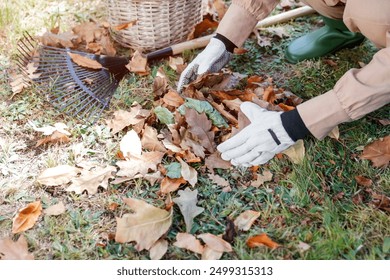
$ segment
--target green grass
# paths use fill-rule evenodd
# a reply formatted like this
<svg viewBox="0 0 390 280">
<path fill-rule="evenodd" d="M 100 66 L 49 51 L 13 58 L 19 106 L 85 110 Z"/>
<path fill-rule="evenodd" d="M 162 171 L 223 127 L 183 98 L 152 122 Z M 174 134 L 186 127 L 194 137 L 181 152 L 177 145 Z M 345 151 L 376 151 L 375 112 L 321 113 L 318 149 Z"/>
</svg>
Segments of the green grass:
<svg viewBox="0 0 390 280">
<path fill-rule="evenodd" d="M 8 82 L 8 72 L 13 67 L 12 58 L 15 53 L 15 43 L 25 29 L 35 32 L 54 27 L 60 22 L 63 29 L 90 18 L 101 18 L 104 14 L 100 1 L 68 1 L 59 6 L 50 1 L 3 1 L 0 5 L 0 36 L 7 38 L 0 46 L 0 147 L 0 238 L 11 236 L 12 219 L 19 208 L 39 198 L 45 208 L 62 200 L 67 206 L 67 212 L 59 216 L 41 216 L 36 225 L 25 233 L 31 251 L 37 259 L 149 259 L 147 251 L 137 252 L 132 244 L 118 244 L 111 239 L 116 229 L 115 218 L 129 210 L 120 203 L 123 196 L 139 198 L 159 207 L 163 207 L 163 201 L 157 194 L 160 187 L 138 179 L 118 185 L 110 185 L 107 191 L 101 191 L 92 196 L 68 193 L 62 188 L 45 187 L 36 183 L 36 178 L 43 169 L 60 164 L 75 165 L 76 157 L 71 144 L 83 143 L 86 159 L 105 164 L 115 164 L 119 142 L 123 135 L 111 136 L 103 119 L 96 126 L 88 127 L 74 119 L 57 113 L 39 96 L 36 90 L 30 89 L 10 99 L 12 95 Z M 390 175 L 387 169 L 373 168 L 369 161 L 359 159 L 361 148 L 376 139 L 390 134 L 390 128 L 381 125 L 375 120 L 388 118 L 388 106 L 357 121 L 341 125 L 339 141 L 327 138 L 320 142 L 309 136 L 305 141 L 306 153 L 305 160 L 300 164 L 293 164 L 286 158 L 272 160 L 260 169 L 269 169 L 274 175 L 273 181 L 259 188 L 242 186 L 248 181 L 249 171 L 238 169 L 228 172 L 217 169 L 217 173 L 229 181 L 233 190 L 227 194 L 203 175 L 197 184 L 199 205 L 206 210 L 196 218 L 191 233 L 196 234 L 209 232 L 217 235 L 225 232 L 227 217 L 236 217 L 245 210 L 251 209 L 262 213 L 248 232 L 239 232 L 233 244 L 234 252 L 223 255 L 222 259 L 390 259 L 390 253 L 387 243 L 390 236 L 390 224 L 389 213 L 370 206 L 371 196 L 353 179 L 357 174 L 373 179 L 372 190 L 390 196 Z M 244 43 L 247 53 L 234 58 L 228 65 L 232 70 L 243 74 L 271 76 L 276 86 L 289 90 L 307 100 L 331 89 L 344 72 L 352 67 L 359 67 L 359 62 L 368 63 L 376 49 L 368 42 L 350 50 L 344 50 L 320 59 L 302 62 L 295 65 L 289 64 L 283 58 L 284 49 L 291 40 L 321 25 L 318 17 L 312 16 L 284 25 L 290 36 L 284 40 L 273 38 L 273 47 L 259 48 L 253 38 Z M 117 109 L 127 109 L 135 100 L 146 107 L 151 106 L 153 77 L 161 65 L 171 80 L 171 86 L 177 81 L 177 76 L 163 61 L 152 65 L 152 75 L 148 77 L 128 75 L 114 95 L 111 108 L 104 118 Z M 39 136 L 28 124 L 28 120 L 32 120 L 39 126 L 64 122 L 70 127 L 73 141 L 69 144 L 35 148 L 35 141 Z M 185 232 L 185 224 L 177 206 L 174 206 L 173 225 L 166 237 L 170 244 L 165 259 L 200 259 L 199 255 L 172 246 L 178 232 Z M 275 250 L 263 248 L 249 249 L 246 244 L 247 237 L 264 232 L 283 246 Z M 365 200 L 356 206 L 351 199 L 358 193 L 363 193 Z M 310 245 L 310 249 L 302 252 L 298 245 L 300 241 Z M 186 52 L 183 57 L 189 62 L 197 52 Z M 114 202 L 121 205 L 115 210 L 110 210 L 108 206 Z M 331 66 L 326 63 L 327 59 L 333 60 L 338 66 Z M 196 168 L 202 175 L 202 165 L 196 164 Z M 33 19 L 34 25 L 26 24 Z"/>
</svg>

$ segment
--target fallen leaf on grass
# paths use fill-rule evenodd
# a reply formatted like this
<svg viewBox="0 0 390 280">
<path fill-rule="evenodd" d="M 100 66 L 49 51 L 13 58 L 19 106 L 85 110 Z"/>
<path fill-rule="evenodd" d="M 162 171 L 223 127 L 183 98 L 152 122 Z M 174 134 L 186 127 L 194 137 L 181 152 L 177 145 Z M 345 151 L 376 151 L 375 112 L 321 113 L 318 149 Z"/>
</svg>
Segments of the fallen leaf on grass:
<svg viewBox="0 0 390 280">
<path fill-rule="evenodd" d="M 218 260 L 222 257 L 223 253 L 223 252 L 216 251 L 211 248 L 207 245 L 205 245 L 204 248 L 201 258 L 203 260 Z"/>
<path fill-rule="evenodd" d="M 175 179 L 170 178 L 168 177 L 164 177 L 161 182 L 160 187 L 160 192 L 163 194 L 168 194 L 168 193 L 176 191 L 181 185 L 186 183 L 187 181 L 182 178 L 182 177 Z"/>
<path fill-rule="evenodd" d="M 59 143 L 61 144 L 70 142 L 70 138 L 66 135 L 60 132 L 56 131 L 54 131 L 53 134 L 37 141 L 35 147 L 38 147 L 42 145 L 50 143 L 53 144 Z"/>
<path fill-rule="evenodd" d="M 114 112 L 114 115 L 112 119 L 106 121 L 107 125 L 111 130 L 111 134 L 115 134 L 122 130 L 128 126 L 133 125 L 133 126 L 138 124 L 144 122 L 147 117 L 149 116 L 150 112 L 149 110 L 142 109 L 142 108 L 139 104 L 135 104 L 137 105 L 132 106 L 130 111 L 119 110 Z"/>
<path fill-rule="evenodd" d="M 298 140 L 295 144 L 284 151 L 282 153 L 288 156 L 293 163 L 298 164 L 302 162 L 304 158 L 305 154 L 305 150 L 304 141 L 302 140 Z"/>
<path fill-rule="evenodd" d="M 301 252 L 304 252 L 310 249 L 311 247 L 309 244 L 299 241 L 298 248 Z"/>
<path fill-rule="evenodd" d="M 36 201 L 31 203 L 30 203 L 25 207 L 19 210 L 17 214 L 14 218 L 13 220 L 12 233 L 19 233 L 27 230 L 33 227 L 41 214 L 42 210 L 42 206 L 40 201 Z"/>
<path fill-rule="evenodd" d="M 55 167 L 44 170 L 37 178 L 37 180 L 40 184 L 48 186 L 57 186 L 69 183 L 69 182 L 82 170 L 78 168 L 73 166 L 65 165 L 60 165 Z"/>
<path fill-rule="evenodd" d="M 156 151 L 150 152 L 144 152 L 141 156 L 137 157 L 133 157 L 129 160 L 119 161 L 115 164 L 121 169 L 117 172 L 117 176 L 122 177 L 134 178 L 138 174 L 144 176 L 151 171 L 157 171 L 157 166 L 161 161 L 164 155 L 164 153 Z"/>
<path fill-rule="evenodd" d="M 266 246 L 272 249 L 275 249 L 281 246 L 268 237 L 267 234 L 263 233 L 262 234 L 251 237 L 247 240 L 247 243 L 248 247 L 252 248 L 262 246 Z"/>
<path fill-rule="evenodd" d="M 200 207 L 196 205 L 198 201 L 197 198 L 198 191 L 196 190 L 191 191 L 188 187 L 183 191 L 183 190 L 178 191 L 178 193 L 179 197 L 174 198 L 173 201 L 175 203 L 179 206 L 181 212 L 184 218 L 186 226 L 186 232 L 190 232 L 192 228 L 194 218 L 200 214 L 204 211 L 204 208 Z"/>
<path fill-rule="evenodd" d="M 219 186 L 224 187 L 230 187 L 230 186 L 229 182 L 225 179 L 218 175 L 212 174 L 208 174 L 209 179 L 213 181 L 212 182 Z"/>
<path fill-rule="evenodd" d="M 331 138 L 338 140 L 340 136 L 339 127 L 337 126 L 333 128 L 331 132 L 329 132 L 328 136 Z"/>
<path fill-rule="evenodd" d="M 57 216 L 62 214 L 65 213 L 66 209 L 65 206 L 61 200 L 58 204 L 53 205 L 49 207 L 44 210 L 43 211 L 45 215 L 52 216 Z"/>
<path fill-rule="evenodd" d="M 372 196 L 372 204 L 377 208 L 383 210 L 387 212 L 390 212 L 390 197 L 387 196 L 383 194 L 375 194 L 375 192 Z"/>
<path fill-rule="evenodd" d="M 192 252 L 198 253 L 199 254 L 203 254 L 204 248 L 204 247 L 201 243 L 196 237 L 191 234 L 187 233 L 178 233 L 176 236 L 176 241 L 173 245 L 180 248 L 186 249 Z"/>
<path fill-rule="evenodd" d="M 234 221 L 235 226 L 240 230 L 247 231 L 248 231 L 257 218 L 260 216 L 260 212 L 255 211 L 251 210 L 246 210 L 237 217 Z"/>
<path fill-rule="evenodd" d="M 359 158 L 371 160 L 374 167 L 378 167 L 378 168 L 382 167 L 384 168 L 388 166 L 390 159 L 390 136 L 386 136 L 386 137 L 379 139 L 364 147 L 363 153 L 362 154 Z"/>
<path fill-rule="evenodd" d="M 34 260 L 34 258 L 33 254 L 29 253 L 28 250 L 28 245 L 26 239 L 22 234 L 15 243 L 11 238 L 0 239 L 0 260 Z"/>
<path fill-rule="evenodd" d="M 168 241 L 163 239 L 161 239 L 154 243 L 153 245 L 150 249 L 149 251 L 151 260 L 159 260 L 164 256 L 167 251 L 168 247 Z"/>
<path fill-rule="evenodd" d="M 197 236 L 199 238 L 203 240 L 203 241 L 208 247 L 217 252 L 223 253 L 224 252 L 232 252 L 233 250 L 230 244 L 224 240 L 220 237 L 209 233 L 205 233 Z"/>
<path fill-rule="evenodd" d="M 190 185 L 194 187 L 196 184 L 198 180 L 198 174 L 196 170 L 192 167 L 190 166 L 179 157 L 177 157 L 177 160 L 180 162 L 181 166 L 181 174 L 183 178 L 184 179 L 190 183 Z"/>
<path fill-rule="evenodd" d="M 182 105 L 183 105 L 185 101 L 184 100 L 176 91 L 172 91 L 172 90 L 165 94 L 163 98 L 163 102 L 168 105 L 177 108 Z"/>
<path fill-rule="evenodd" d="M 80 177 L 74 178 L 72 180 L 72 184 L 65 190 L 69 192 L 73 191 L 77 194 L 81 194 L 85 191 L 87 191 L 89 195 L 96 194 L 99 186 L 104 187 L 102 188 L 107 189 L 108 185 L 108 180 L 114 177 L 112 173 L 116 171 L 116 168 L 113 166 L 108 166 L 104 168 L 100 167 L 96 167 L 95 169 L 91 170 L 82 170 Z"/>
<path fill-rule="evenodd" d="M 71 58 L 73 62 L 82 67 L 92 69 L 98 70 L 103 68 L 103 66 L 97 61 L 81 55 L 79 54 L 68 52 L 68 54 Z"/>
<path fill-rule="evenodd" d="M 133 213 L 124 214 L 121 218 L 116 217 L 117 225 L 117 229 L 115 237 L 115 242 L 123 243 L 135 241 L 137 243 L 135 247 L 138 252 L 144 249 L 149 250 L 157 240 L 159 240 L 161 236 L 167 232 L 172 223 L 172 208 L 170 212 L 163 209 L 160 209 L 141 200 L 130 198 L 124 198 L 124 202 L 130 207 Z"/>
<path fill-rule="evenodd" d="M 211 156 L 206 157 L 205 161 L 205 165 L 213 174 L 215 168 L 226 169 L 228 169 L 232 167 L 230 161 L 226 161 L 222 159 L 220 153 L 218 152 L 216 152 L 210 155 Z"/>
<path fill-rule="evenodd" d="M 126 65 L 126 68 L 131 72 L 136 73 L 140 75 L 145 75 L 149 73 L 149 69 L 146 56 L 145 56 L 140 52 L 138 50 L 136 51 L 135 51 L 132 57 L 130 62 Z"/>
<path fill-rule="evenodd" d="M 373 183 L 371 179 L 365 177 L 360 175 L 356 175 L 358 176 L 355 176 L 355 179 L 358 184 L 365 187 L 369 187 L 372 186 Z"/>
<path fill-rule="evenodd" d="M 262 173 L 264 174 L 257 174 L 257 176 L 256 180 L 251 181 L 250 184 L 251 186 L 255 187 L 259 187 L 264 184 L 264 183 L 272 180 L 273 176 L 272 172 L 268 170 L 266 170 Z"/>
<path fill-rule="evenodd" d="M 146 125 L 145 124 L 144 130 L 141 141 L 142 147 L 150 151 L 158 151 L 166 153 L 165 152 L 167 151 L 163 144 L 162 143 L 158 138 L 158 134 L 156 129 L 150 126 Z"/>
</svg>

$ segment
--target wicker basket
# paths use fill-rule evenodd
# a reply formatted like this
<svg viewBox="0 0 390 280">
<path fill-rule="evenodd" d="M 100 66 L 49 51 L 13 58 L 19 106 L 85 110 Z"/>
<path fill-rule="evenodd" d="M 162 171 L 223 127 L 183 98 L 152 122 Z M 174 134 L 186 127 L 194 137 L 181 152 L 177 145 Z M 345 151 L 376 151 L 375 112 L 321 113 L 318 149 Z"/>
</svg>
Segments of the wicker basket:
<svg viewBox="0 0 390 280">
<path fill-rule="evenodd" d="M 129 28 L 118 31 L 111 30 L 112 37 L 123 46 L 140 49 L 147 51 L 163 48 L 173 44 L 185 41 L 194 26 L 202 20 L 202 0 L 106 0 L 108 9 L 109 22 L 111 26 L 115 26 L 136 20 L 136 24 Z"/>
</svg>

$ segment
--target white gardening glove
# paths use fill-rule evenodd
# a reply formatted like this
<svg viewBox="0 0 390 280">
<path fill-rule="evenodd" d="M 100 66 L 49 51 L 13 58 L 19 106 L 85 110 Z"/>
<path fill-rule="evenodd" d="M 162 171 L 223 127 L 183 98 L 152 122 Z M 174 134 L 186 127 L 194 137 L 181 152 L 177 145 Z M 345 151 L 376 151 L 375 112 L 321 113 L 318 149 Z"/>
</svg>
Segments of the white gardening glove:
<svg viewBox="0 0 390 280">
<path fill-rule="evenodd" d="M 188 84 L 194 80 L 200 75 L 204 73 L 209 72 L 214 73 L 220 71 L 229 61 L 232 55 L 231 53 L 227 51 L 225 45 L 220 39 L 212 38 L 204 50 L 188 65 L 182 73 L 179 80 L 177 89 L 179 93 L 182 91 L 184 85 Z"/>
<path fill-rule="evenodd" d="M 221 152 L 221 156 L 224 160 L 231 161 L 232 165 L 248 167 L 263 164 L 270 160 L 277 154 L 283 151 L 295 143 L 288 135 L 282 124 L 281 117 L 282 112 L 268 111 L 251 102 L 243 102 L 240 107 L 242 112 L 247 116 L 251 123 L 237 134 L 223 143 L 216 148 Z"/>
</svg>

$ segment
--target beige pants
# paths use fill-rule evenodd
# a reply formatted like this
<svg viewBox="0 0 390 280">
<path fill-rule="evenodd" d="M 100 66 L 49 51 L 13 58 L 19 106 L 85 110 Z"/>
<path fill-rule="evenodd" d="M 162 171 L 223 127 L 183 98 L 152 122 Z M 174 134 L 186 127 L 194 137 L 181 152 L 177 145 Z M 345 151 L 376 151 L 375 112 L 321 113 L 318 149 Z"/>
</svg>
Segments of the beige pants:
<svg viewBox="0 0 390 280">
<path fill-rule="evenodd" d="M 337 19 L 342 19 L 350 30 L 354 32 L 360 32 L 377 46 L 382 48 L 390 45 L 390 0 L 373 0 L 369 1 L 365 0 L 346 0 L 342 1 L 338 0 L 303 0 L 301 1 L 312 7 L 320 14 L 327 17 Z"/>
</svg>

